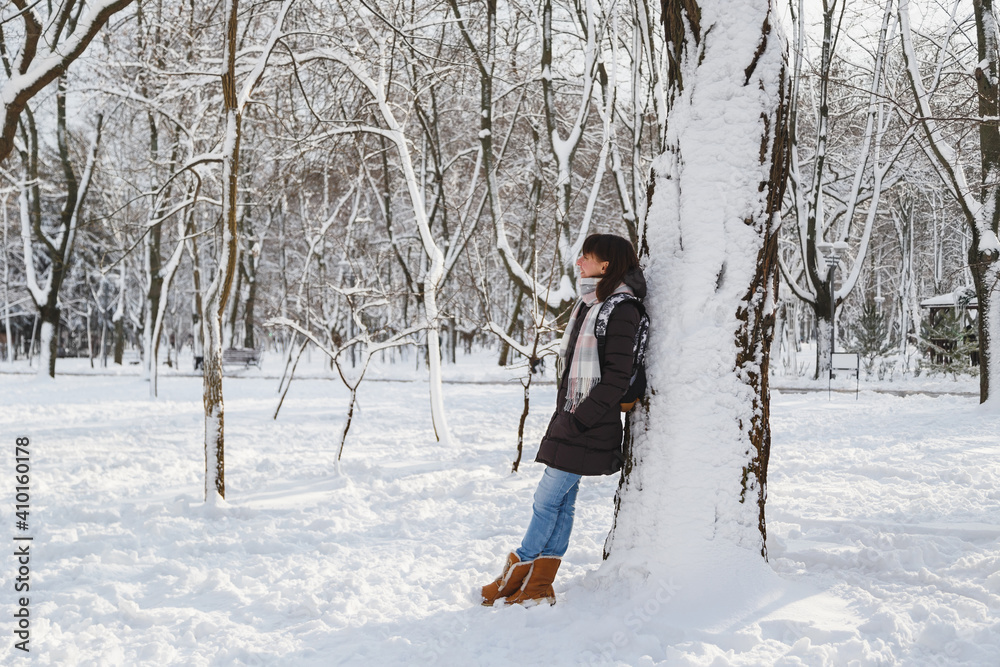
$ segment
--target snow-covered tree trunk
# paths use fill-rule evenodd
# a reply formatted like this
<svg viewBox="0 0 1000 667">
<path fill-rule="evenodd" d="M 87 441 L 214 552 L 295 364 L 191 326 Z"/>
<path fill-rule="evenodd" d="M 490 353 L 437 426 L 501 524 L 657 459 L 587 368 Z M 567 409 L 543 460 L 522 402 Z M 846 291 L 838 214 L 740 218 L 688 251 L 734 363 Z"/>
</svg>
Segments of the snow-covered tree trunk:
<svg viewBox="0 0 1000 667">
<path fill-rule="evenodd" d="M 914 241 L 915 227 L 914 205 L 912 201 L 901 203 L 890 211 L 896 237 L 900 250 L 900 257 L 897 299 L 898 303 L 897 324 L 900 339 L 899 346 L 904 358 L 909 358 L 909 348 L 911 343 L 910 332 L 920 332 L 920 312 L 915 265 L 916 258 Z M 931 223 L 933 233 L 932 264 L 935 273 L 941 261 L 941 253 L 936 239 L 937 225 L 936 220 L 932 218 Z"/>
<path fill-rule="evenodd" d="M 123 260 L 120 265 L 119 280 L 119 289 L 115 311 L 112 316 L 112 322 L 114 326 L 114 350 L 113 355 L 114 363 L 120 366 L 123 360 L 124 344 L 124 324 L 126 301 L 126 282 L 127 262 Z"/>
<path fill-rule="evenodd" d="M 972 241 L 969 250 L 969 264 L 971 268 L 978 302 L 978 328 L 980 371 L 980 401 L 985 402 L 991 399 L 991 389 L 1000 384 L 1000 355 L 995 351 L 1000 344 L 1000 266 L 996 235 L 1000 229 L 1000 132 L 996 120 L 1000 114 L 1000 96 L 996 87 L 1000 84 L 998 65 L 1000 58 L 997 20 L 991 0 L 976 0 L 974 4 L 977 31 L 978 63 L 975 74 L 979 92 L 981 192 L 980 197 L 983 208 L 981 225 L 971 225 Z M 995 404 L 1000 404 L 1000 390 L 992 397 Z"/>
<path fill-rule="evenodd" d="M 150 395 L 154 397 L 158 395 L 158 354 L 166 313 L 169 292 L 175 275 L 180 264 L 185 246 L 183 235 L 185 224 L 184 218 L 180 218 L 177 225 L 177 231 L 179 238 L 170 257 L 165 265 L 160 269 L 160 295 L 156 301 L 157 307 L 151 318 L 148 353 L 150 358 L 149 371 Z"/>
<path fill-rule="evenodd" d="M 159 212 L 153 207 L 150 212 L 149 229 L 143 239 L 143 262 L 146 284 L 146 297 L 143 302 L 143 348 L 144 354 L 142 368 L 144 377 L 150 382 L 150 396 L 155 396 L 155 376 L 159 343 L 155 325 L 155 320 L 159 307 L 163 285 L 162 264 L 160 255 L 161 235 L 161 224 L 155 220 Z"/>
<path fill-rule="evenodd" d="M 605 547 L 609 563 L 675 575 L 693 568 L 733 568 L 766 557 L 764 509 L 770 444 L 768 366 L 776 307 L 777 271 L 777 225 L 786 172 L 788 82 L 786 72 L 787 48 L 774 7 L 766 0 L 665 0 L 663 5 L 668 57 L 668 106 L 664 152 L 653 164 L 652 191 L 640 250 L 650 291 L 645 303 L 652 321 L 648 364 L 649 396 L 631 416 L 625 467 L 616 502 L 615 522 Z"/>
<path fill-rule="evenodd" d="M 192 353 L 194 357 L 203 357 L 204 343 L 204 333 L 202 323 L 204 319 L 203 297 L 201 280 L 200 257 L 197 241 L 193 236 L 194 228 L 192 215 L 189 219 L 185 232 L 186 237 L 185 248 L 191 262 L 193 297 L 191 303 L 191 311 L 190 315 L 192 340 Z"/>
<path fill-rule="evenodd" d="M 834 323 L 830 316 L 829 307 L 827 299 L 826 313 L 822 313 L 820 309 L 815 309 L 816 335 L 816 354 L 815 365 L 816 371 L 814 379 L 824 379 L 830 377 L 831 365 L 832 339 Z"/>
</svg>

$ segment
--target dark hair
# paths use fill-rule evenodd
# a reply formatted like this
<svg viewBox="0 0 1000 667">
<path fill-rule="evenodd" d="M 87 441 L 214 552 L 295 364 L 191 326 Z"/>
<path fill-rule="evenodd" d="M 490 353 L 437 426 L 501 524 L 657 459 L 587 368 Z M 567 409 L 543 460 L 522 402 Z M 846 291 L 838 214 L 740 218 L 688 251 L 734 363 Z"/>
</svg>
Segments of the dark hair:
<svg viewBox="0 0 1000 667">
<path fill-rule="evenodd" d="M 620 236 L 612 234 L 592 234 L 585 239 L 582 248 L 582 254 L 593 254 L 599 261 L 608 262 L 608 266 L 597 288 L 598 299 L 602 301 L 611 295 L 623 281 L 629 271 L 639 266 L 639 260 L 631 242 Z"/>
</svg>

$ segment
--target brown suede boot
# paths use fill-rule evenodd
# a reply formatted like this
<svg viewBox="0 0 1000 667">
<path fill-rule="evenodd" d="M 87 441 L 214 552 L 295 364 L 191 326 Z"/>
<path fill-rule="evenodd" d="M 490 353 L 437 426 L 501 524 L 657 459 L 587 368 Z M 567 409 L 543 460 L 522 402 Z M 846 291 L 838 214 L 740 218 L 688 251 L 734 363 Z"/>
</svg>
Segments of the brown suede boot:
<svg viewBox="0 0 1000 667">
<path fill-rule="evenodd" d="M 482 588 L 482 605 L 491 607 L 497 599 L 506 597 L 518 591 L 525 577 L 531 569 L 531 561 L 521 562 L 515 553 L 511 552 L 508 556 L 503 572 L 496 580 Z"/>
<path fill-rule="evenodd" d="M 532 561 L 531 569 L 518 592 L 508 597 L 505 604 L 519 604 L 530 606 L 546 601 L 551 605 L 557 603 L 552 584 L 561 562 L 560 558 L 550 557 L 540 557 Z"/>
</svg>

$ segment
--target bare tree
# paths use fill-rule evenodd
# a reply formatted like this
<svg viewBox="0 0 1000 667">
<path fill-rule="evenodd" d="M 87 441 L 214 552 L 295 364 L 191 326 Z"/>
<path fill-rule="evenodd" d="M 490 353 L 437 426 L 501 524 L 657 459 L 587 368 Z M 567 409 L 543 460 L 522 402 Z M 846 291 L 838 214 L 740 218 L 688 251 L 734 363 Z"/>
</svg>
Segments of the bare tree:
<svg viewBox="0 0 1000 667">
<path fill-rule="evenodd" d="M 39 312 L 40 324 L 41 358 L 39 372 L 55 378 L 59 326 L 61 313 L 60 293 L 69 272 L 84 203 L 92 181 L 101 134 L 103 115 L 97 114 L 94 132 L 82 174 L 78 174 L 74 164 L 66 115 L 66 82 L 62 77 L 58 84 L 56 98 L 56 134 L 64 197 L 60 211 L 54 224 L 43 213 L 43 195 L 40 180 L 42 176 L 40 161 L 39 133 L 31 110 L 26 108 L 22 132 L 25 149 L 22 153 L 23 177 L 20 189 L 20 214 L 25 263 L 27 288 Z M 35 246 L 44 260 L 41 266 L 36 267 Z"/>
<path fill-rule="evenodd" d="M 908 0 L 899 0 L 898 14 L 904 61 L 917 106 L 917 119 L 936 170 L 952 198 L 959 204 L 971 239 L 968 249 L 968 263 L 971 268 L 978 304 L 978 324 L 980 379 L 980 402 L 991 400 L 991 387 L 1000 386 L 1000 357 L 993 344 L 1000 340 L 1000 299 L 996 296 L 1000 281 L 1000 240 L 997 235 L 1000 224 L 1000 133 L 996 118 L 1000 117 L 1000 103 L 998 69 L 999 51 L 996 14 L 991 0 L 974 0 L 977 62 L 966 67 L 974 72 L 978 102 L 974 122 L 978 129 L 978 179 L 973 185 L 968 182 L 966 173 L 973 170 L 963 160 L 963 152 L 947 134 L 944 122 L 938 119 L 934 103 L 942 78 L 942 70 L 956 57 L 950 43 L 957 30 L 950 29 L 943 48 L 938 49 L 938 60 L 929 81 L 922 72 L 911 29 Z"/>
<path fill-rule="evenodd" d="M 344 119 L 341 126 L 327 131 L 327 137 L 348 133 L 361 133 L 377 136 L 395 153 L 408 203 L 408 213 L 412 214 L 412 229 L 419 240 L 423 255 L 420 261 L 420 274 L 410 281 L 416 284 L 419 304 L 425 320 L 420 327 L 426 331 L 430 397 L 432 420 L 437 438 L 442 441 L 451 441 L 445 413 L 442 388 L 440 335 L 438 328 L 442 319 L 439 303 L 439 295 L 449 267 L 453 265 L 468 233 L 466 229 L 455 229 L 442 240 L 436 236 L 431 224 L 433 207 L 429 207 L 418 169 L 418 158 L 411 146 L 413 134 L 398 116 L 398 110 L 390 96 L 389 85 L 396 56 L 395 40 L 398 36 L 396 32 L 381 29 L 384 17 L 359 8 L 354 15 L 355 28 L 328 48 L 318 49 L 308 57 L 339 63 L 360 86 L 366 98 L 372 102 L 373 124 Z M 358 43 L 368 43 L 373 53 L 371 58 L 363 58 Z M 383 149 L 383 161 L 388 153 Z M 388 208 L 384 212 L 388 221 Z"/>
<path fill-rule="evenodd" d="M 345 422 L 341 434 L 336 461 L 337 475 L 341 472 L 340 464 L 347 436 L 353 420 L 358 390 L 364 378 L 371 359 L 375 354 L 391 348 L 412 344 L 419 328 L 372 331 L 366 323 L 363 314 L 366 309 L 384 307 L 388 302 L 382 289 L 352 288 L 337 290 L 347 301 L 349 313 L 355 325 L 356 333 L 349 339 L 334 347 L 328 347 L 300 324 L 286 318 L 275 318 L 267 322 L 264 326 L 283 326 L 296 332 L 326 355 L 337 369 L 339 377 L 350 393 Z M 345 366 L 344 353 L 357 347 L 361 347 L 360 360 L 349 371 Z M 283 394 L 274 416 L 275 420 L 284 398 Z M 284 392 L 292 381 L 290 376 Z"/>
<path fill-rule="evenodd" d="M 820 59 L 816 73 L 808 78 L 804 69 L 806 21 L 803 0 L 795 13 L 795 41 L 790 126 L 790 164 L 789 183 L 791 252 L 778 254 L 785 282 L 799 299 L 812 307 L 817 326 L 816 377 L 826 377 L 829 371 L 833 305 L 840 305 L 856 287 L 870 246 L 871 235 L 880 207 L 882 192 L 897 180 L 888 176 L 914 132 L 912 124 L 896 141 L 886 158 L 881 157 L 883 140 L 898 117 L 891 104 L 887 85 L 886 60 L 889 53 L 888 31 L 892 14 L 892 0 L 885 2 L 880 31 L 872 56 L 871 77 L 862 99 L 842 100 L 851 89 L 849 81 L 839 87 L 834 68 L 847 65 L 837 61 L 836 48 L 847 29 L 842 24 L 846 2 L 834 0 L 824 3 Z M 818 248 L 823 243 L 853 243 L 853 260 L 840 288 L 831 293 L 828 265 Z M 853 115 L 840 109 L 846 105 L 864 105 L 864 127 L 856 130 L 847 126 Z M 812 118 L 806 119 L 802 101 L 813 97 Z M 806 128 L 812 128 L 811 153 L 805 154 Z M 862 225 L 856 222 L 866 204 Z M 844 76 L 859 76 L 856 69 Z M 802 87 L 812 83 L 811 91 Z"/>
<path fill-rule="evenodd" d="M 219 156 L 222 162 L 222 212 L 219 222 L 222 242 L 218 244 L 215 270 L 210 285 L 205 289 L 203 328 L 204 341 L 203 392 L 205 435 L 205 497 L 207 501 L 214 493 L 225 498 L 224 463 L 224 410 L 222 376 L 222 320 L 237 268 L 237 218 L 238 200 L 237 177 L 239 172 L 240 144 L 243 116 L 253 91 L 263 78 L 268 59 L 282 33 L 285 16 L 294 0 L 284 0 L 278 11 L 270 37 L 247 75 L 241 88 L 237 88 L 236 71 L 239 0 L 229 0 L 225 24 L 222 82 L 225 129 Z"/>
</svg>

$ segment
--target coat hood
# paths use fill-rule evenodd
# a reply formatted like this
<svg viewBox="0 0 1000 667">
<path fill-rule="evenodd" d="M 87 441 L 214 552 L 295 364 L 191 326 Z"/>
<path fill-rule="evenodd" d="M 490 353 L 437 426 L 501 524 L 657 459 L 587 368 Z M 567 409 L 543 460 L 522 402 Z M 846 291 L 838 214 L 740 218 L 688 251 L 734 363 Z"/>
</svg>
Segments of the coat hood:
<svg viewBox="0 0 1000 667">
<path fill-rule="evenodd" d="M 646 296 L 646 282 L 642 269 L 637 267 L 631 270 L 625 275 L 624 280 L 625 284 L 630 287 L 637 298 L 641 299 Z"/>
</svg>

